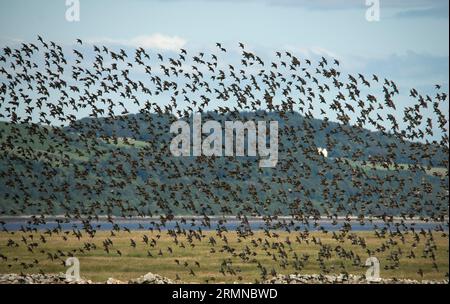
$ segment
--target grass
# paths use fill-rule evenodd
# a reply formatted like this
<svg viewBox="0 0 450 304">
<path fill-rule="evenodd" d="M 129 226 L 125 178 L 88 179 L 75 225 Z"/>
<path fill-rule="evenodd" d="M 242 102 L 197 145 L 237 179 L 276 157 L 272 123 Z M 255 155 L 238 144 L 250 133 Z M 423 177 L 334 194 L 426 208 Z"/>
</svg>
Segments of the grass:
<svg viewBox="0 0 450 304">
<path fill-rule="evenodd" d="M 343 237 L 338 241 L 332 238 L 332 233 L 314 232 L 301 238 L 299 233 L 277 232 L 269 236 L 260 230 L 247 238 L 240 237 L 234 232 L 225 233 L 228 244 L 214 231 L 203 232 L 200 240 L 188 234 L 177 234 L 178 246 L 174 242 L 174 238 L 165 231 L 161 232 L 144 231 L 120 232 L 113 236 L 108 232 L 102 231 L 91 237 L 84 234 L 79 240 L 69 231 L 57 234 L 43 234 L 47 242 L 41 243 L 39 233 L 0 232 L 0 253 L 9 258 L 0 260 L 0 273 L 35 273 L 41 270 L 48 273 L 66 272 L 66 267 L 62 265 L 70 252 L 79 259 L 82 277 L 96 281 L 104 281 L 110 277 L 122 280 L 136 278 L 149 272 L 156 273 L 174 279 L 178 275 L 184 282 L 253 282 L 260 279 L 260 271 L 257 266 L 258 261 L 270 273 L 273 268 L 277 273 L 289 274 L 294 273 L 310 274 L 322 272 L 317 259 L 320 246 L 312 242 L 319 240 L 329 249 L 329 257 L 325 259 L 324 264 L 331 273 L 340 273 L 344 267 L 348 273 L 364 275 L 367 268 L 362 266 L 369 255 L 366 249 L 373 250 L 371 254 L 380 260 L 380 274 L 382 278 L 398 278 L 440 280 L 445 278 L 449 271 L 448 234 L 440 232 L 433 232 L 431 241 L 430 235 L 419 234 L 416 240 L 411 232 L 400 235 L 386 235 L 379 237 L 373 232 L 339 233 Z M 306 255 L 310 256 L 301 270 L 296 270 L 293 264 L 295 253 L 300 259 Z M 108 255 L 101 244 L 108 237 L 113 242 Z M 389 269 L 394 263 L 391 256 L 397 256 L 399 263 L 395 269 Z M 360 257 L 360 261 L 354 265 L 350 253 Z M 433 252 L 438 269 L 434 269 L 430 253 Z M 48 252 L 58 255 L 58 259 L 53 261 L 48 256 Z M 31 252 L 26 247 L 33 243 L 39 244 Z M 358 245 L 358 240 L 365 239 L 367 248 Z M 223 261 L 227 261 L 224 275 L 220 272 Z M 218 242 L 213 246 L 208 242 L 211 236 Z M 95 249 L 86 250 L 87 244 L 95 244 Z M 415 253 L 416 258 L 407 258 L 411 250 Z M 149 237 L 149 245 L 143 241 L 144 234 Z M 131 238 L 137 243 L 135 248 L 130 246 Z M 6 246 L 11 240 L 19 246 Z M 283 259 L 280 251 L 287 253 L 287 258 Z M 418 273 L 419 269 L 423 269 L 423 278 Z M 287 261 L 287 265 L 282 268 L 283 261 Z M 196 276 L 189 274 L 191 268 Z M 298 235 L 301 242 L 295 241 Z M 290 246 L 286 241 L 288 237 L 290 241 Z M 117 254 L 117 250 L 121 251 L 122 255 Z"/>
<path fill-rule="evenodd" d="M 115 144 L 114 140 L 108 140 L 100 139 L 100 141 L 101 141 L 109 145 L 109 146 L 123 148 L 142 148 L 150 146 L 150 143 L 143 141 L 138 140 L 128 137 L 123 138 L 121 137 L 117 137 L 117 141 Z"/>
<path fill-rule="evenodd" d="M 378 163 L 372 163 L 367 161 L 364 165 L 364 161 L 352 160 L 344 157 L 353 167 L 359 167 L 363 168 L 366 172 L 375 171 L 393 171 L 397 170 L 402 171 L 412 171 L 412 166 L 408 164 L 401 163 L 395 164 L 385 164 L 385 165 Z M 434 176 L 444 177 L 448 175 L 448 168 L 440 167 L 433 167 L 421 166 L 421 167 L 427 175 Z"/>
</svg>

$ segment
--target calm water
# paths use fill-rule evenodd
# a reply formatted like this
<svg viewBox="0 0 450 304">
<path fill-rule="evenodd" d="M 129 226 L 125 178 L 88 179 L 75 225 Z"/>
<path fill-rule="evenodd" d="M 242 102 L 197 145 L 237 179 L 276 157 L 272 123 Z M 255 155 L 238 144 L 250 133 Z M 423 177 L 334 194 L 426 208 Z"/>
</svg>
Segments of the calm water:
<svg viewBox="0 0 450 304">
<path fill-rule="evenodd" d="M 238 220 L 228 219 L 227 221 L 211 220 L 208 226 L 198 218 L 194 221 L 190 220 L 183 224 L 180 220 L 175 220 L 167 221 L 163 226 L 159 220 L 145 219 L 115 219 L 113 224 L 105 220 L 93 221 L 90 222 L 90 228 L 98 230 L 111 230 L 115 228 L 134 230 L 147 230 L 156 229 L 167 230 L 169 229 L 174 230 L 178 229 L 183 230 L 196 230 L 200 229 L 204 231 L 215 230 L 219 228 L 234 231 L 238 230 L 243 231 L 251 229 L 252 231 L 265 229 L 286 230 L 279 220 L 270 222 L 268 226 L 263 220 L 249 220 L 248 224 L 244 224 Z M 448 231 L 448 221 L 444 222 L 407 222 L 403 224 L 397 223 L 393 223 L 387 224 L 381 221 L 371 223 L 368 221 L 362 224 L 358 221 L 350 221 L 352 231 L 367 231 L 385 229 L 393 231 L 398 229 L 402 231 L 414 229 L 417 230 L 441 230 Z M 23 218 L 19 219 L 1 219 L 5 224 L 2 226 L 9 231 L 17 231 L 29 228 L 32 229 L 43 230 L 59 228 L 63 230 L 82 229 L 88 226 L 80 221 L 74 221 L 59 223 L 54 220 L 49 220 L 44 224 L 33 224 L 27 223 L 28 219 Z M 315 226 L 313 221 L 308 224 L 297 222 L 292 223 L 288 219 L 285 223 L 291 223 L 287 226 L 291 231 L 300 230 L 316 231 L 322 229 L 329 231 L 338 231 L 344 228 L 344 221 L 340 220 L 335 225 L 329 220 L 319 220 Z"/>
</svg>

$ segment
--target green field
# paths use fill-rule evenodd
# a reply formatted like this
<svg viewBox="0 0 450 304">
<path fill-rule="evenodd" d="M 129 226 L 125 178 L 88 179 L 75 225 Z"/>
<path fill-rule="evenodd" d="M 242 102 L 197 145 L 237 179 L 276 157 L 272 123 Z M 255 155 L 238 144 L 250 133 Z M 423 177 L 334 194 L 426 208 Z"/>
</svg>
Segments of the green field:
<svg viewBox="0 0 450 304">
<path fill-rule="evenodd" d="M 415 236 L 410 232 L 397 235 L 376 236 L 374 232 L 340 233 L 340 241 L 332 238 L 332 233 L 315 232 L 301 238 L 299 233 L 271 232 L 270 236 L 261 231 L 246 237 L 238 237 L 235 232 L 224 233 L 227 243 L 214 231 L 206 232 L 198 239 L 188 234 L 177 234 L 178 245 L 174 243 L 174 238 L 165 232 L 134 231 L 117 233 L 114 237 L 108 232 L 97 232 L 94 238 L 84 235 L 78 240 L 71 232 L 49 235 L 44 233 L 45 243 L 40 239 L 40 234 L 17 232 L 13 234 L 4 232 L 0 233 L 0 253 L 8 258 L 0 260 L 0 273 L 35 273 L 40 269 L 48 273 L 65 272 L 66 268 L 63 264 L 69 253 L 79 258 L 81 267 L 81 277 L 97 281 L 104 281 L 111 277 L 122 280 L 136 278 L 149 272 L 175 279 L 178 275 L 183 282 L 254 282 L 261 279 L 257 263 L 266 268 L 270 278 L 272 269 L 277 273 L 289 274 L 293 273 L 312 274 L 321 272 L 317 259 L 320 246 L 314 243 L 320 241 L 326 250 L 322 252 L 325 267 L 332 273 L 340 273 L 344 268 L 348 273 L 364 275 L 367 267 L 362 266 L 369 255 L 367 249 L 372 250 L 371 254 L 380 260 L 380 274 L 382 278 L 405 278 L 421 280 L 443 280 L 449 273 L 449 242 L 447 233 L 419 234 Z M 299 271 L 294 268 L 294 253 L 301 261 L 306 254 L 310 257 Z M 102 242 L 108 238 L 113 242 L 109 254 L 103 249 Z M 56 260 L 51 260 L 48 253 L 59 256 Z M 209 243 L 210 237 L 214 238 L 216 242 L 214 246 Z M 437 269 L 433 268 L 432 254 L 434 256 Z M 224 273 L 220 272 L 223 261 L 228 261 L 223 268 Z M 135 241 L 137 247 L 131 247 L 131 238 Z M 365 240 L 366 248 L 361 247 L 361 240 Z M 407 257 L 413 250 L 415 258 Z M 148 244 L 143 241 L 144 235 L 148 237 Z M 355 262 L 356 255 L 360 257 L 360 262 Z M 420 268 L 423 272 L 423 278 L 418 272 Z M 32 252 L 26 248 L 32 246 Z M 39 245 L 33 248 L 33 243 Z M 191 268 L 195 275 L 190 272 Z"/>
</svg>

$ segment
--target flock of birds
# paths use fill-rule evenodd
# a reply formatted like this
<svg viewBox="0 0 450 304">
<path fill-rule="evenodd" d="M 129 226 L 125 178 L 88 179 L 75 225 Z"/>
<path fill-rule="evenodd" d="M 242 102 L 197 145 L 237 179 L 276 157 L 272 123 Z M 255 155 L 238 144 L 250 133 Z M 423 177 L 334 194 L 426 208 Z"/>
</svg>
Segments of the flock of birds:
<svg viewBox="0 0 450 304">
<path fill-rule="evenodd" d="M 432 244 L 435 233 L 448 235 L 448 158 L 436 160 L 437 156 L 448 155 L 448 146 L 447 95 L 438 84 L 433 97 L 411 88 L 407 102 L 400 103 L 400 89 L 394 81 L 376 76 L 342 74 L 339 60 L 321 57 L 317 61 L 300 58 L 290 52 L 276 52 L 271 60 L 265 61 L 240 42 L 237 49 L 228 50 L 219 42 L 214 51 L 191 54 L 183 48 L 179 53 L 155 54 L 141 48 L 128 53 L 122 49 L 86 44 L 78 39 L 71 51 L 38 36 L 37 41 L 0 50 L 0 145 L 1 217 L 31 214 L 20 242 L 11 239 L 0 245 L 0 263 L 21 265 L 24 272 L 39 268 L 39 260 L 21 261 L 4 253 L 4 248 L 24 246 L 29 252 L 39 252 L 52 261 L 64 262 L 66 256 L 85 253 L 96 248 L 95 244 L 87 242 L 78 250 L 50 252 L 39 248 L 50 235 L 61 235 L 65 240 L 95 235 L 98 229 L 94 222 L 103 220 L 112 224 L 111 236 L 128 229 L 115 223 L 117 218 L 148 217 L 156 237 L 144 235 L 142 240 L 130 238 L 130 247 L 148 246 L 149 257 L 173 254 L 174 246 L 189 250 L 198 242 L 207 242 L 212 254 L 224 255 L 222 264 L 217 266 L 219 276 L 242 276 L 229 257 L 237 258 L 258 268 L 262 280 L 277 273 L 274 267 L 262 264 L 254 250 L 261 249 L 281 268 L 292 267 L 299 273 L 312 258 L 304 253 L 292 251 L 292 243 L 312 243 L 320 247 L 317 259 L 323 273 L 332 272 L 325 262 L 333 254 L 356 265 L 364 265 L 364 258 L 339 246 L 332 248 L 309 234 L 311 227 L 332 234 L 337 243 L 346 239 L 366 250 L 368 256 L 374 255 L 363 238 L 351 233 L 352 218 L 359 223 L 376 220 L 382 222 L 374 232 L 384 242 L 376 251 L 391 250 L 389 268 L 400 268 L 400 257 L 416 258 L 415 248 L 420 241 L 426 245 L 421 257 L 431 260 L 436 271 L 436 246 Z M 259 120 L 276 117 L 280 122 L 280 158 L 276 167 L 269 169 L 258 168 L 256 158 L 223 158 L 202 156 L 188 159 L 175 159 L 169 155 L 168 146 L 154 140 L 168 134 L 168 124 L 177 119 L 188 119 L 195 113 L 202 113 L 205 120 L 219 116 L 239 120 L 244 116 Z M 227 237 L 226 216 L 233 216 L 241 222 L 235 232 L 243 248 L 232 248 Z M 440 223 L 435 230 L 400 229 L 407 219 L 419 222 L 434 221 Z M 264 237 L 252 240 L 251 216 L 264 220 Z M 409 252 L 394 251 L 394 237 L 404 241 L 409 233 L 413 239 Z M 111 237 L 103 240 L 102 247 L 108 254 L 121 256 Z M 201 261 L 192 264 L 175 259 L 173 260 L 194 277 Z M 160 248 L 158 238 L 165 231 L 174 241 L 172 247 Z M 54 214 L 63 214 L 56 227 L 39 230 Z M 320 224 L 323 218 L 343 227 L 330 233 Z M 230 53 L 241 55 L 236 65 L 220 59 Z M 82 221 L 82 227 L 65 230 L 61 224 Z M 7 221 L 2 219 L 0 224 L 4 233 L 15 233 L 8 230 Z M 216 235 L 205 237 L 204 229 L 215 229 Z M 368 156 L 363 152 L 367 147 L 380 153 Z M 324 142 L 320 148 L 315 137 L 323 133 Z M 325 157 L 316 151 L 325 147 L 331 156 Z M 288 231 L 290 237 L 280 238 L 280 231 Z M 345 265 L 341 262 L 339 271 L 346 273 Z M 143 132 L 151 139 L 142 143 Z M 163 229 L 170 222 L 175 223 L 173 228 Z M 388 225 L 397 220 L 400 226 Z M 433 168 L 442 166 L 444 173 Z M 341 156 L 332 156 L 339 149 Z M 448 278 L 448 269 L 441 270 Z M 120 136 L 125 130 L 130 136 Z M 107 134 L 108 125 L 113 131 Z"/>
</svg>

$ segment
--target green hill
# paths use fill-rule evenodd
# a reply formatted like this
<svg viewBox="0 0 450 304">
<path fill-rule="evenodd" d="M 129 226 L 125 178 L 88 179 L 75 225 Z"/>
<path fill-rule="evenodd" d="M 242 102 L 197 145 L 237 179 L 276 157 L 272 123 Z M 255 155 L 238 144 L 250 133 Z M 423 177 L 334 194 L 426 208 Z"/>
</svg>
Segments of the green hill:
<svg viewBox="0 0 450 304">
<path fill-rule="evenodd" d="M 170 115 L 140 114 L 121 116 L 114 119 L 101 118 L 97 119 L 85 118 L 64 129 L 29 125 L 15 125 L 0 123 L 1 156 L 0 161 L 0 210 L 2 214 L 14 215 L 39 213 L 50 214 L 91 214 L 138 215 L 187 214 L 192 215 L 217 214 L 324 215 L 393 215 L 442 217 L 448 214 L 448 149 L 435 145 L 403 141 L 395 136 L 303 117 L 297 113 L 284 114 L 260 112 L 219 115 L 213 112 L 204 113 L 203 121 L 212 119 L 222 122 L 226 120 L 279 120 L 279 160 L 276 168 L 259 168 L 256 157 L 172 157 L 168 145 L 174 135 L 169 133 L 170 123 L 176 119 Z M 325 147 L 330 152 L 327 159 L 317 153 L 317 147 Z"/>
</svg>

